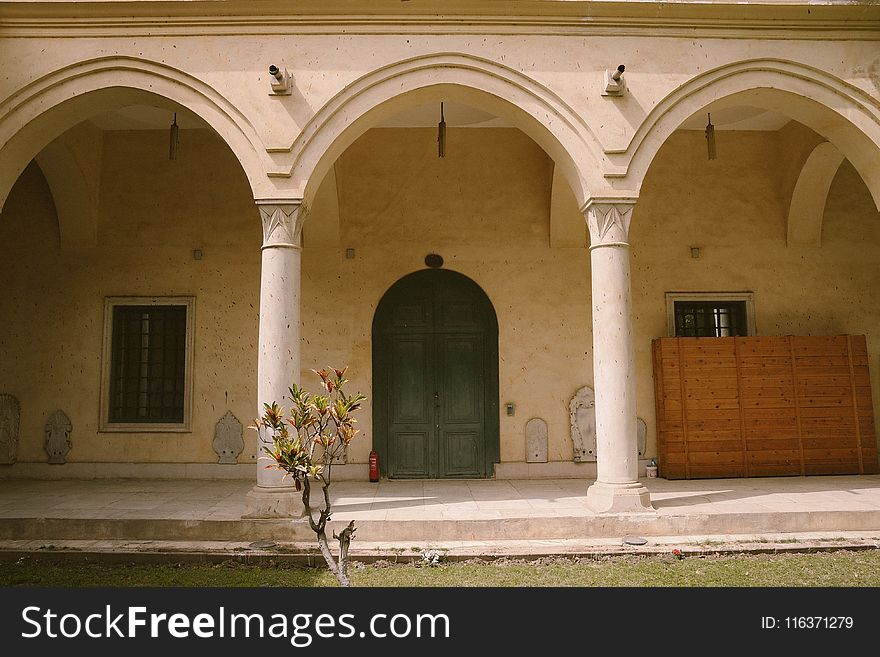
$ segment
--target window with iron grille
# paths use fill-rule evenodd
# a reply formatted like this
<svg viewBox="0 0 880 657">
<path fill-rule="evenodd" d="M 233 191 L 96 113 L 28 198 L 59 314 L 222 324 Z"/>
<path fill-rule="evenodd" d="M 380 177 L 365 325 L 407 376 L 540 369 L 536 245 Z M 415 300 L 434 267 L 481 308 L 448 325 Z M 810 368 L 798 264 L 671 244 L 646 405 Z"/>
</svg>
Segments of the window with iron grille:
<svg viewBox="0 0 880 657">
<path fill-rule="evenodd" d="M 675 303 L 675 335 L 682 337 L 725 337 L 746 335 L 745 310 L 745 302 L 691 302 L 681 301 Z"/>
<path fill-rule="evenodd" d="M 110 335 L 105 335 L 105 392 L 103 396 L 102 425 L 104 430 L 134 429 L 139 430 L 188 430 L 191 371 L 191 320 L 192 298 L 108 299 L 106 326 Z"/>
<path fill-rule="evenodd" d="M 678 337 L 726 337 L 755 335 L 752 293 L 667 293 L 668 335 Z"/>
</svg>

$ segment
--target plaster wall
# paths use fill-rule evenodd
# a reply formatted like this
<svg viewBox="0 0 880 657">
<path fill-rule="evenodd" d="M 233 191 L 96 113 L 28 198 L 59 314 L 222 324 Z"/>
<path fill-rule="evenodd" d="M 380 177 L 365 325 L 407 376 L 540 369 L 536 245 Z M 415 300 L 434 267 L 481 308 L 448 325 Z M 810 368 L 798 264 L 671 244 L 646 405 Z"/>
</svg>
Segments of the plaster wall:
<svg viewBox="0 0 880 657">
<path fill-rule="evenodd" d="M 247 427 L 254 414 L 260 251 L 259 217 L 240 169 L 230 151 L 208 130 L 185 131 L 178 160 L 169 162 L 166 131 L 104 132 L 102 177 L 97 247 L 61 249 L 53 200 L 39 168 L 32 164 L 18 181 L 0 218 L 0 279 L 4 293 L 0 297 L 0 389 L 18 396 L 22 408 L 18 461 L 45 461 L 42 429 L 49 414 L 60 407 L 73 420 L 72 448 L 67 461 L 217 462 L 211 445 L 215 424 L 229 408 Z M 195 295 L 193 433 L 97 433 L 98 424 L 104 296 L 159 296 Z M 242 460 L 252 460 L 255 440 L 249 439 Z M 204 258 L 195 261 L 192 250 L 201 248 Z"/>
<path fill-rule="evenodd" d="M 744 60 L 757 59 L 793 62 L 822 71 L 845 82 L 850 89 L 875 97 L 880 86 L 880 62 L 875 41 L 856 32 L 850 39 L 822 38 L 822 30 L 778 37 L 767 30 L 738 29 L 719 38 L 708 28 L 698 31 L 660 31 L 630 26 L 622 33 L 580 28 L 557 31 L 550 26 L 530 28 L 525 34 L 507 27 L 473 33 L 414 25 L 372 26 L 327 38 L 326 30 L 293 24 L 277 29 L 254 28 L 252 24 L 193 30 L 188 24 L 132 27 L 123 33 L 98 24 L 68 34 L 70 38 L 56 39 L 36 23 L 1 33 L 4 74 L 0 80 L 0 101 L 12 98 L 28 85 L 87 60 L 120 57 L 163 65 L 166 75 L 180 78 L 200 89 L 202 84 L 234 108 L 238 124 L 254 131 L 253 153 L 240 153 L 240 159 L 250 162 L 249 172 L 256 196 L 300 197 L 306 193 L 310 168 L 296 169 L 294 143 L 320 109 L 362 77 L 394 63 L 440 53 L 460 53 L 472 59 L 490 61 L 535 81 L 540 97 L 553 100 L 554 107 L 570 107 L 578 125 L 574 128 L 587 145 L 578 151 L 580 175 L 592 174 L 590 193 L 602 195 L 602 186 L 632 192 L 641 185 L 641 169 L 622 179 L 604 179 L 595 169 L 611 170 L 624 165 L 630 155 L 622 155 L 653 108 L 677 88 L 706 71 Z M 614 100 L 602 95 L 605 69 L 625 62 L 628 93 Z M 291 95 L 270 96 L 268 64 L 283 66 L 294 76 Z M 111 84 L 109 79 L 94 80 L 86 74 L 64 88 L 70 96 Z M 144 80 L 127 71 L 113 69 L 112 85 L 144 87 Z M 18 150 L 38 152 L 46 133 L 38 132 L 23 138 L 34 143 L 16 145 Z M 346 109 L 349 123 L 370 107 L 365 99 Z M 229 143 L 236 143 L 236 129 L 230 123 L 217 126 Z M 536 117 L 544 125 L 559 124 L 561 116 Z M 197 114 L 204 109 L 191 95 L 186 101 Z M 294 176 L 265 178 L 265 169 Z M 845 110 L 853 121 L 865 119 L 859 113 Z M 830 126 L 827 116 L 815 115 L 816 122 Z M 482 78 L 478 84 L 493 83 L 492 74 Z M 876 124 L 866 119 L 862 122 L 876 133 Z M 317 150 L 323 152 L 330 144 L 320 143 Z M 802 87 L 802 95 L 810 96 L 809 87 Z"/>
<path fill-rule="evenodd" d="M 37 167 L 31 166 L 18 182 L 0 218 L 0 356 L 0 391 L 14 393 L 23 405 L 19 461 L 44 461 L 42 428 L 48 414 L 61 407 L 74 421 L 72 461 L 216 463 L 211 443 L 215 423 L 228 408 L 247 426 L 255 411 L 257 318 L 260 252 L 259 219 L 242 172 L 225 145 L 208 131 L 183 131 L 179 160 L 167 161 L 167 132 L 104 132 L 97 248 L 61 249 L 51 194 Z M 592 383 L 589 255 L 586 248 L 551 248 L 550 232 L 553 162 L 537 145 L 516 129 L 450 129 L 445 159 L 438 159 L 434 129 L 373 129 L 344 152 L 334 169 L 336 193 L 318 194 L 335 202 L 316 202 L 309 216 L 315 241 L 305 232 L 302 286 L 302 383 L 314 389 L 311 367 L 350 365 L 353 389 L 371 396 L 371 322 L 380 297 L 399 278 L 422 267 L 427 253 L 441 253 L 447 266 L 476 280 L 493 302 L 499 321 L 500 405 L 515 403 L 515 416 L 501 415 L 501 461 L 514 464 L 525 460 L 525 423 L 534 416 L 548 421 L 550 461 L 571 460 L 567 403 L 578 388 Z M 656 454 L 650 340 L 666 334 L 665 291 L 754 291 L 758 334 L 867 333 L 877 414 L 880 397 L 880 306 L 867 292 L 880 284 L 875 264 L 880 253 L 880 219 L 868 192 L 852 167 L 844 163 L 830 190 L 821 247 L 786 247 L 785 234 L 788 201 L 780 186 L 785 158 L 777 133 L 718 133 L 718 160 L 707 162 L 702 132 L 677 132 L 654 162 L 634 214 L 631 234 L 638 415 L 649 423 L 647 456 Z M 104 297 L 110 295 L 172 295 L 196 295 L 193 432 L 174 434 L 106 434 L 97 432 Z M 372 439 L 368 404 L 349 461 L 365 463 Z M 246 430 L 245 463 L 254 457 L 255 440 Z M 689 246 L 701 247 L 701 259 L 691 259 Z M 193 260 L 195 248 L 203 249 L 203 260 Z M 328 221 L 333 231 L 316 230 Z"/>
<path fill-rule="evenodd" d="M 757 335 L 808 335 L 867 334 L 875 416 L 880 417 L 880 304 L 873 292 L 880 284 L 880 272 L 875 264 L 880 256 L 880 216 L 864 183 L 850 164 L 844 161 L 831 186 L 825 208 L 821 246 L 786 246 L 786 226 L 790 189 L 785 183 L 790 130 L 775 132 L 716 132 L 718 159 L 709 162 L 702 131 L 679 131 L 664 145 L 651 167 L 634 214 L 631 228 L 633 301 L 639 415 L 648 421 L 649 454 L 655 454 L 655 425 L 650 340 L 667 335 L 664 292 L 754 292 Z M 691 258 L 691 246 L 700 247 L 700 258 Z"/>
</svg>

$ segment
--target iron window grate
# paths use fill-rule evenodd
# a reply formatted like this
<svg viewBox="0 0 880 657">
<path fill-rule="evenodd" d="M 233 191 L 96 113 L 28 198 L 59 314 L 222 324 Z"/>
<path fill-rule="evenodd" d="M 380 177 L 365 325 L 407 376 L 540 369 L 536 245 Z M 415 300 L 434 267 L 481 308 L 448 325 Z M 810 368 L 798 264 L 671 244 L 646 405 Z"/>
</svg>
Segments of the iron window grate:
<svg viewBox="0 0 880 657">
<path fill-rule="evenodd" d="M 187 308 L 183 305 L 120 305 L 113 308 L 112 326 L 109 422 L 166 423 L 181 423 L 184 419 Z"/>
<path fill-rule="evenodd" d="M 674 305 L 675 321 L 675 336 L 680 337 L 719 337 L 744 336 L 748 334 L 746 320 L 746 303 L 742 301 L 706 301 L 702 302 L 684 301 L 675 301 Z"/>
</svg>

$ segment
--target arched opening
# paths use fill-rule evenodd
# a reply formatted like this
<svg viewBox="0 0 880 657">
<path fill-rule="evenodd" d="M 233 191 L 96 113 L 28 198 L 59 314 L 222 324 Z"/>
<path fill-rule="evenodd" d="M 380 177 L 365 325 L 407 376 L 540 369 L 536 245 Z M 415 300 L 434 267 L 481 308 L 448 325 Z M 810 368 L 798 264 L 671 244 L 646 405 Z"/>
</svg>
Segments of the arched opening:
<svg viewBox="0 0 880 657">
<path fill-rule="evenodd" d="M 373 438 L 383 472 L 390 478 L 485 478 L 494 474 L 493 466 L 500 458 L 498 415 L 498 325 L 493 305 L 483 290 L 467 276 L 445 269 L 425 269 L 406 276 L 395 283 L 385 294 L 377 307 L 372 326 L 373 412 Z"/>
<path fill-rule="evenodd" d="M 500 443 L 484 449 L 478 466 L 458 469 L 462 476 L 517 477 L 529 471 L 589 476 L 596 464 L 573 462 L 567 405 L 558 400 L 569 400 L 581 387 L 592 384 L 590 301 L 590 271 L 586 224 L 572 188 L 543 147 L 506 119 L 485 108 L 449 99 L 413 103 L 416 97 L 406 96 L 407 105 L 366 130 L 343 150 L 319 185 L 303 227 L 302 276 L 302 381 L 309 381 L 308 369 L 322 364 L 348 364 L 352 390 L 361 390 L 369 397 L 361 421 L 365 439 L 353 442 L 347 459 L 353 471 L 367 463 L 370 446 L 382 439 L 373 416 L 384 401 L 377 396 L 377 380 L 384 370 L 372 361 L 374 313 L 385 292 L 397 281 L 423 266 L 428 254 L 440 254 L 448 267 L 476 282 L 492 300 L 497 315 L 499 388 L 485 408 L 493 408 Z M 527 463 L 525 423 L 531 418 L 542 418 L 548 426 L 546 455 L 539 462 Z M 566 280 L 566 303 L 560 307 L 558 295 L 546 293 L 549 280 Z M 445 157 L 439 157 L 438 132 L 442 101 L 446 125 Z M 557 358 L 570 364 L 562 373 L 551 365 Z M 428 472 L 431 476 L 455 476 L 452 471 Z M 511 404 L 511 411 L 497 412 L 501 403 Z M 496 460 L 485 460 L 493 450 Z"/>
<path fill-rule="evenodd" d="M 119 476 L 119 463 L 129 464 L 131 476 L 149 476 L 152 472 L 184 474 L 184 463 L 218 463 L 212 444 L 216 421 L 228 410 L 240 419 L 252 415 L 253 378 L 240 377 L 242 384 L 216 386 L 232 363 L 245 370 L 253 367 L 256 327 L 250 309 L 258 299 L 260 226 L 251 186 L 238 156 L 209 120 L 171 96 L 118 85 L 125 72 L 112 79 L 102 72 L 23 91 L 3 124 L 3 184 L 9 187 L 0 221 L 0 278 L 8 282 L 0 298 L 2 361 L 0 388 L 21 404 L 21 438 L 14 461 L 40 477 L 47 460 L 42 438 L 47 415 L 57 408 L 65 413 L 74 427 L 66 467 L 52 466 L 50 477 Z M 66 101 L 54 95 L 75 80 L 92 88 L 107 82 L 114 86 L 89 90 Z M 253 447 L 239 454 L 240 461 L 253 459 Z M 156 90 L 169 81 L 155 77 Z M 178 136 L 172 153 L 171 134 Z"/>
<path fill-rule="evenodd" d="M 374 71 L 351 84 L 324 105 L 307 124 L 289 150 L 289 155 L 278 157 L 285 164 L 275 174 L 289 176 L 293 187 L 310 203 L 320 183 L 342 152 L 367 130 L 414 106 L 446 100 L 476 108 L 503 119 L 529 136 L 551 157 L 569 185 L 580 207 L 592 196 L 602 196 L 612 186 L 601 176 L 607 162 L 600 146 L 587 123 L 551 90 L 513 69 L 493 61 L 461 53 L 439 53 L 397 62 Z"/>
<path fill-rule="evenodd" d="M 652 371 L 651 339 L 665 337 L 717 337 L 720 351 L 736 336 L 753 337 L 807 336 L 819 344 L 826 336 L 867 335 L 869 362 L 876 357 L 872 337 L 880 333 L 880 306 L 864 291 L 878 285 L 875 263 L 880 256 L 880 217 L 876 208 L 876 119 L 853 99 L 860 95 L 839 81 L 832 97 L 833 82 L 791 66 L 787 72 L 779 70 L 728 71 L 730 75 L 682 97 L 680 106 L 670 105 L 654 124 L 658 132 L 644 136 L 643 145 L 664 138 L 645 175 L 632 231 L 634 307 L 637 369 Z M 693 476 L 757 476 L 782 474 L 870 472 L 876 470 L 876 437 L 860 414 L 841 415 L 841 405 L 858 403 L 860 408 L 878 410 L 869 398 L 880 382 L 877 370 L 849 388 L 832 389 L 819 364 L 843 365 L 818 352 L 779 372 L 774 384 L 757 383 L 757 370 L 734 371 L 723 395 L 695 374 L 673 393 L 642 376 L 638 405 L 654 409 L 654 394 L 669 399 L 664 417 L 648 417 L 649 444 L 664 430 L 667 457 L 680 474 L 688 463 Z M 699 420 L 674 434 L 671 414 L 685 407 L 702 414 Z M 785 391 L 809 391 L 809 409 L 801 414 Z M 699 346 L 708 362 L 721 362 L 728 357 L 708 352 L 716 342 L 704 340 Z M 773 359 L 754 354 L 754 365 L 766 373 Z M 754 349 L 758 341 L 740 341 L 737 349 Z M 711 158 L 707 140 L 711 132 L 716 146 Z M 663 122 L 677 119 L 674 129 Z"/>
<path fill-rule="evenodd" d="M 875 100 L 861 89 L 818 69 L 787 60 L 758 59 L 735 62 L 710 70 L 689 80 L 657 103 L 635 132 L 626 149 L 608 156 L 614 169 L 608 172 L 614 177 L 633 180 L 633 187 L 639 187 L 659 150 L 682 125 L 700 115 L 700 120 L 705 119 L 708 112 L 725 113 L 731 125 L 745 119 L 744 129 L 759 114 L 780 115 L 807 127 L 831 143 L 851 162 L 872 194 L 876 207 L 880 207 L 880 113 Z"/>
<path fill-rule="evenodd" d="M 0 126 L 0 154 L 5 164 L 0 173 L 0 208 L 4 204 L 11 187 L 28 164 L 44 147 L 71 128 L 97 114 L 131 106 L 146 106 L 172 109 L 181 107 L 196 116 L 222 139 L 235 155 L 248 180 L 254 198 L 270 196 L 277 188 L 265 175 L 268 165 L 265 150 L 258 135 L 246 117 L 219 93 L 202 81 L 180 70 L 161 63 L 130 56 L 110 56 L 80 62 L 38 78 L 13 94 L 0 106 L 4 119 Z"/>
</svg>

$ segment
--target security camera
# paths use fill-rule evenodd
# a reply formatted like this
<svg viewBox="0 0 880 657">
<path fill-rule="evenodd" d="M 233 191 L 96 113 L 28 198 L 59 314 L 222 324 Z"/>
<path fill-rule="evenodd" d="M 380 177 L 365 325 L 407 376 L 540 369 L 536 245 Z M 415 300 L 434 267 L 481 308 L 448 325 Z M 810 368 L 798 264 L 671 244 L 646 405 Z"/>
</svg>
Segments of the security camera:
<svg viewBox="0 0 880 657">
<path fill-rule="evenodd" d="M 602 91 L 602 95 L 607 96 L 622 96 L 626 90 L 626 84 L 623 75 L 626 66 L 620 64 L 615 71 L 605 70 L 605 83 Z"/>
<path fill-rule="evenodd" d="M 291 93 L 291 77 L 288 71 L 284 68 L 272 64 L 267 68 L 271 76 L 270 83 L 273 95 L 287 95 Z"/>
</svg>

